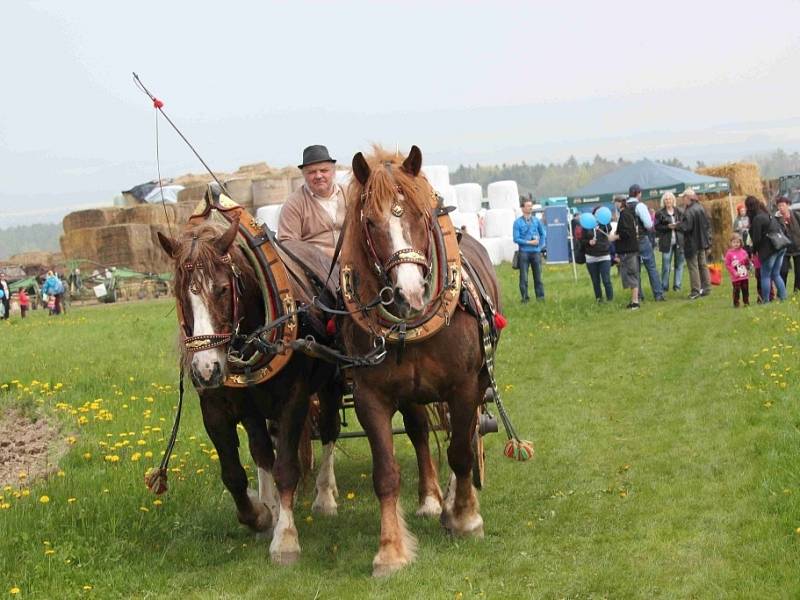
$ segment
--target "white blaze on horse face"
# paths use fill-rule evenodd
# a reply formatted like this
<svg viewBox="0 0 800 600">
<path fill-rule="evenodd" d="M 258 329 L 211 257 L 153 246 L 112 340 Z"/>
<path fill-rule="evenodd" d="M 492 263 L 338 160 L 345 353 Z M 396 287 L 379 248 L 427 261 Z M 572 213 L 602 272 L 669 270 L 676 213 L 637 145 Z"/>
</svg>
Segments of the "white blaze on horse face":
<svg viewBox="0 0 800 600">
<path fill-rule="evenodd" d="M 192 368 L 202 381 L 209 382 L 217 365 L 221 372 L 224 364 L 225 356 L 221 349 L 218 347 L 194 353 L 192 360 Z M 200 295 L 199 294 L 189 293 L 192 310 L 193 320 L 192 336 L 203 335 L 209 335 L 215 333 L 210 314 Z"/>
<path fill-rule="evenodd" d="M 424 309 L 425 282 L 422 275 L 422 271 L 419 265 L 407 263 L 402 263 L 394 269 L 395 277 L 395 286 L 400 292 L 405 300 L 412 309 L 418 311 Z M 392 254 L 400 250 L 413 247 L 406 238 L 400 217 L 389 215 L 389 230 L 392 247 Z"/>
</svg>

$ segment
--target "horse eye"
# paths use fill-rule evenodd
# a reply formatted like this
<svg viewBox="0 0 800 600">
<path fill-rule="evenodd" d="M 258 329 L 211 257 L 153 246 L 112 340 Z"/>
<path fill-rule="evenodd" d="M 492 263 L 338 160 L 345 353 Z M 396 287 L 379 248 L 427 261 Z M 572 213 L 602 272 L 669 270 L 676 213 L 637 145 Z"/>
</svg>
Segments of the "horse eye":
<svg viewBox="0 0 800 600">
<path fill-rule="evenodd" d="M 225 295 L 228 290 L 229 285 L 225 284 L 224 285 L 214 286 L 214 290 L 213 291 L 215 298 L 220 299 Z"/>
</svg>

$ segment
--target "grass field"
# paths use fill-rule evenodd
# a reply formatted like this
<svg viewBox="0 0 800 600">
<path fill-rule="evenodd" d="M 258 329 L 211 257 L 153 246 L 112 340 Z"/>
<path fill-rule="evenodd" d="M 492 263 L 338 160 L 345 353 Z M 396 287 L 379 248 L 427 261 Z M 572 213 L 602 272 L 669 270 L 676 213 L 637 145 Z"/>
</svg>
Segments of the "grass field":
<svg viewBox="0 0 800 600">
<path fill-rule="evenodd" d="M 158 501 L 143 487 L 143 473 L 158 461 L 177 401 L 176 322 L 170 301 L 80 308 L 59 319 L 37 313 L 23 322 L 0 323 L 0 409 L 17 406 L 60 423 L 60 439 L 70 447 L 50 479 L 32 482 L 22 477 L 0 491 L 0 596 L 35 598 L 791 598 L 800 597 L 800 339 L 798 301 L 733 310 L 727 281 L 710 297 L 694 302 L 671 295 L 667 303 L 648 302 L 635 314 L 622 309 L 625 301 L 616 279 L 617 301 L 596 306 L 584 268 L 576 285 L 567 267 L 546 268 L 547 303 L 519 304 L 514 272 L 504 266 L 500 271 L 509 323 L 499 349 L 498 382 L 519 432 L 536 443 L 536 458 L 529 463 L 513 463 L 502 456 L 502 433 L 487 438 L 487 485 L 480 495 L 486 535 L 484 540 L 450 540 L 434 522 L 414 517 L 416 478 L 413 453 L 405 437 L 396 437 L 407 519 L 421 546 L 416 564 L 387 579 L 369 577 L 379 532 L 378 507 L 371 488 L 369 452 L 365 440 L 343 441 L 338 455 L 339 517 L 329 519 L 310 515 L 311 485 L 300 495 L 296 514 L 303 553 L 298 565 L 281 569 L 269 563 L 268 545 L 236 522 L 232 501 L 220 482 L 215 452 L 202 429 L 195 393 L 190 391 L 167 494 Z"/>
</svg>

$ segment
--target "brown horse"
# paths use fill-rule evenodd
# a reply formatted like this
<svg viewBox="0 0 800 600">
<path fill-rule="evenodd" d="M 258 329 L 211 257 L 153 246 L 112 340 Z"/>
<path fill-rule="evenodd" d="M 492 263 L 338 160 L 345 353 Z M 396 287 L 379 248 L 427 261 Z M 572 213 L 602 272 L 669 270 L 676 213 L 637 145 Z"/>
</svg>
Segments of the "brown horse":
<svg viewBox="0 0 800 600">
<path fill-rule="evenodd" d="M 433 462 L 420 459 L 420 502 L 440 508 L 442 525 L 455 535 L 482 537 L 483 521 L 471 476 L 474 457 L 471 443 L 476 427 L 477 410 L 491 384 L 483 350 L 485 341 L 475 316 L 455 307 L 461 296 L 461 276 L 458 266 L 444 286 L 436 281 L 444 258 L 435 240 L 438 198 L 421 172 L 422 154 L 415 145 L 406 159 L 379 149 L 367 160 L 360 152 L 352 159 L 353 174 L 340 263 L 344 295 L 360 309 L 339 321 L 342 339 L 348 353 L 358 355 L 379 344 L 387 343 L 388 354 L 382 365 L 353 371 L 356 413 L 367 434 L 373 457 L 373 486 L 380 503 L 381 517 L 380 547 L 373 561 L 373 575 L 378 576 L 393 572 L 414 560 L 416 540 L 407 530 L 398 500 L 400 473 L 394 456 L 391 418 L 397 410 L 403 412 L 409 432 L 427 447 L 427 428 L 407 415 L 414 415 L 417 404 L 444 402 L 448 406 L 451 435 L 447 456 L 453 474 L 443 503 Z M 474 239 L 464 236 L 459 249 L 495 307 L 499 308 L 498 284 L 487 253 Z M 441 323 L 430 332 L 431 315 Z"/>
<path fill-rule="evenodd" d="M 175 261 L 174 286 L 185 339 L 199 341 L 202 349 L 191 353 L 183 343 L 183 360 L 199 395 L 204 425 L 219 455 L 222 480 L 234 499 L 239 521 L 256 531 L 266 531 L 274 527 L 270 553 L 273 563 L 290 564 L 298 559 L 300 548 L 292 511 L 295 492 L 301 473 L 298 446 L 309 408 L 309 396 L 316 392 L 320 399 L 320 435 L 325 448 L 313 509 L 326 514 L 336 514 L 336 483 L 333 474 L 333 447 L 339 431 L 338 408 L 341 388 L 333 366 L 296 352 L 276 375 L 262 383 L 247 387 L 229 387 L 224 384 L 229 372 L 231 332 L 244 336 L 265 324 L 265 303 L 255 270 L 236 240 L 239 226 L 237 218 L 226 227 L 209 219 L 187 227 L 177 240 L 158 234 L 162 247 Z M 259 493 L 248 492 L 247 476 L 238 455 L 237 423 L 241 423 L 247 432 L 250 451 L 258 467 Z M 330 261 L 310 245 L 296 244 L 291 250 L 305 263 L 325 273 Z M 293 285 L 293 297 L 310 306 L 306 285 Z M 278 424 L 277 460 L 265 419 Z M 308 320 L 300 318 L 299 335 L 319 334 L 318 328 L 312 331 Z"/>
</svg>

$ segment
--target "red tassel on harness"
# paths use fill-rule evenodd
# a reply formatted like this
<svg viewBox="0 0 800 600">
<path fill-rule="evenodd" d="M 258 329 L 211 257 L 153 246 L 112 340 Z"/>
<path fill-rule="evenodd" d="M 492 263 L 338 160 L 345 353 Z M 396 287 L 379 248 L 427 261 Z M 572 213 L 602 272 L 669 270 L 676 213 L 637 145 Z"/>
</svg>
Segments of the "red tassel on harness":
<svg viewBox="0 0 800 600">
<path fill-rule="evenodd" d="M 164 105 L 163 101 L 160 100 L 156 98 L 154 98 L 153 103 L 154 108 L 159 109 L 163 107 Z"/>
<path fill-rule="evenodd" d="M 326 328 L 326 334 L 330 337 L 334 336 L 336 333 L 336 324 L 333 318 L 331 318 L 327 321 Z"/>
<path fill-rule="evenodd" d="M 508 322 L 506 318 L 500 313 L 495 313 L 494 318 L 494 322 L 495 326 L 498 331 L 503 329 L 507 326 Z"/>
</svg>

